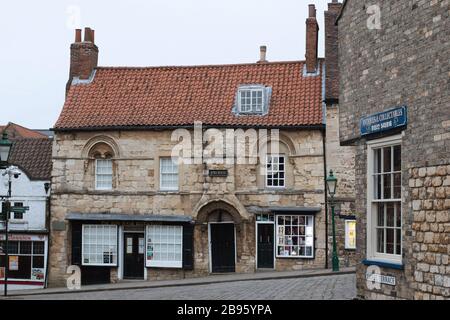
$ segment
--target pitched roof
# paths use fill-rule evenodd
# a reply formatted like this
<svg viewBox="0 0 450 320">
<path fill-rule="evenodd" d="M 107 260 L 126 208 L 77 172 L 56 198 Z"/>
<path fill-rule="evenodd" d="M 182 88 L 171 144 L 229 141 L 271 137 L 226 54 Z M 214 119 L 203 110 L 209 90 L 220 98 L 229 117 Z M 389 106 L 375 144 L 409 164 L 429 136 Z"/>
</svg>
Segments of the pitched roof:
<svg viewBox="0 0 450 320">
<path fill-rule="evenodd" d="M 31 180 L 51 180 L 52 158 L 52 139 L 45 138 L 41 139 L 35 138 L 24 138 L 22 139 L 15 140 L 11 149 L 8 161 L 11 164 L 17 166 L 26 173 Z"/>
<path fill-rule="evenodd" d="M 189 126 L 200 120 L 204 125 L 240 127 L 241 126 L 285 127 L 294 127 L 322 125 L 322 76 L 303 76 L 304 61 L 205 66 L 135 68 L 131 67 L 97 67 L 93 81 L 87 84 L 71 84 L 63 109 L 55 126 L 55 130 L 125 128 Z M 268 115 L 255 115 L 237 116 L 232 112 L 238 87 L 247 84 L 260 84 L 273 88 Z"/>
<path fill-rule="evenodd" d="M 6 131 L 8 134 L 8 139 L 10 140 L 14 140 L 26 138 L 46 138 L 47 136 L 35 130 L 32 130 L 17 124 L 10 122 L 8 124 L 4 126 L 0 126 L 0 132 Z"/>
</svg>

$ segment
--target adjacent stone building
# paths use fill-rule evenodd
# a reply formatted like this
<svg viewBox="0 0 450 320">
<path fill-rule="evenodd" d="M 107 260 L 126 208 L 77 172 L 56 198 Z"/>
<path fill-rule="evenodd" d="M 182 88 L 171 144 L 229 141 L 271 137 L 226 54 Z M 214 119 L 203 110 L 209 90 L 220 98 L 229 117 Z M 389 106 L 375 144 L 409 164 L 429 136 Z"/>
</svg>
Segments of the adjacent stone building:
<svg viewBox="0 0 450 320">
<path fill-rule="evenodd" d="M 339 179 L 344 175 L 338 189 L 339 237 L 344 244 L 344 222 L 354 215 L 353 165 L 354 161 L 353 147 L 340 147 L 338 139 L 337 92 L 327 95 L 327 86 L 337 82 L 326 74 L 327 62 L 317 57 L 319 27 L 314 6 L 309 7 L 306 61 L 267 62 L 265 46 L 261 48 L 261 59 L 256 63 L 246 64 L 174 67 L 97 67 L 98 49 L 94 42 L 94 31 L 87 28 L 82 42 L 80 29 L 71 48 L 71 67 L 65 104 L 54 129 L 51 257 L 49 277 L 52 285 L 65 285 L 67 266 L 80 265 L 83 283 L 118 281 L 125 278 L 146 279 L 182 278 L 221 272 L 254 272 L 261 269 L 292 270 L 327 267 L 330 249 L 330 218 L 326 213 L 325 179 L 328 168 L 334 168 Z M 352 238 L 349 246 L 339 246 L 342 266 L 354 264 L 354 249 Z M 337 31 L 331 18 L 327 27 L 336 39 Z M 331 14 L 338 16 L 334 2 L 330 7 Z"/>
<path fill-rule="evenodd" d="M 357 251 L 359 263 L 357 270 L 357 289 L 359 297 L 369 299 L 450 299 L 450 80 L 450 34 L 450 1 L 363 1 L 347 0 L 338 20 L 339 29 L 340 107 L 340 144 L 356 146 L 356 209 L 358 221 L 357 234 Z"/>
</svg>

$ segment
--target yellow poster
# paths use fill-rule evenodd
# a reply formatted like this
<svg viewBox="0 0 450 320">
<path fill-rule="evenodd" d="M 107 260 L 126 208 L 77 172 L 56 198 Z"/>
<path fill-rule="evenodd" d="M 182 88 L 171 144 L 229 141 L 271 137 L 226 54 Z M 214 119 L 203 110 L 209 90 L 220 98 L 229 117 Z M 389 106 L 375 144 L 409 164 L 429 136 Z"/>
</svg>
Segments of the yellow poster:
<svg viewBox="0 0 450 320">
<path fill-rule="evenodd" d="M 14 271 L 15 271 L 19 270 L 19 257 L 17 256 L 10 256 L 9 259 L 9 270 Z"/>
</svg>

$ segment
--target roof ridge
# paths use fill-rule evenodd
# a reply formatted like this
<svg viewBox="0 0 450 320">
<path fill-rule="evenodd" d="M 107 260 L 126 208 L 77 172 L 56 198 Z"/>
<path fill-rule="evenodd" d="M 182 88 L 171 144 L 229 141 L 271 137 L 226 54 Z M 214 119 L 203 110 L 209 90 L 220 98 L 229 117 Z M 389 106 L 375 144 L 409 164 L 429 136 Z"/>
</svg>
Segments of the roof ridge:
<svg viewBox="0 0 450 320">
<path fill-rule="evenodd" d="M 241 63 L 219 64 L 192 65 L 176 65 L 154 66 L 99 66 L 95 69 L 122 69 L 126 70 L 141 69 L 152 69 L 175 68 L 203 68 L 222 67 L 245 66 L 265 66 L 269 65 L 290 64 L 303 64 L 307 62 L 304 60 L 293 60 L 289 61 L 276 61 L 261 63 Z M 320 61 L 324 61 L 324 58 L 319 58 Z"/>
</svg>

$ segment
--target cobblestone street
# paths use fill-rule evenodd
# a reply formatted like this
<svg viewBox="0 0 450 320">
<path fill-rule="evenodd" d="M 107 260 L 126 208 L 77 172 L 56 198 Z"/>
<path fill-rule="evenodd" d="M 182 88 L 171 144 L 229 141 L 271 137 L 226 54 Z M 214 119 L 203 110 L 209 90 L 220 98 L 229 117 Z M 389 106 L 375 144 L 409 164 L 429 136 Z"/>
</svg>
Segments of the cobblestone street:
<svg viewBox="0 0 450 320">
<path fill-rule="evenodd" d="M 355 274 L 337 275 L 304 278 L 246 281 L 189 286 L 157 288 L 119 290 L 75 293 L 47 294 L 35 296 L 17 296 L 13 299 L 20 299 L 55 300 L 63 299 L 78 300 L 82 299 L 95 300 L 123 299 L 132 300 L 246 300 L 341 300 L 352 299 L 356 296 L 355 289 Z"/>
</svg>

